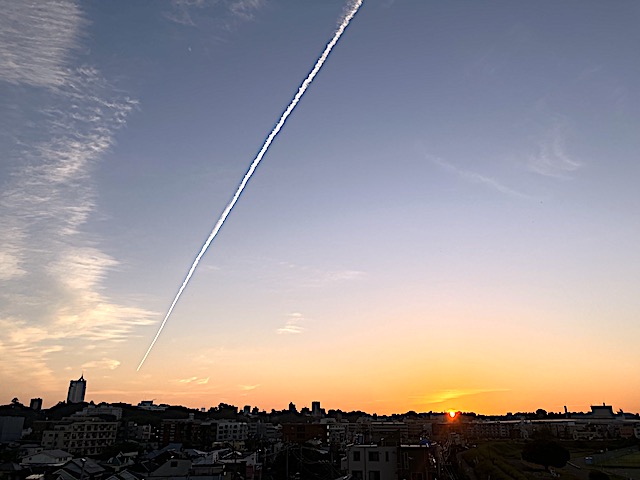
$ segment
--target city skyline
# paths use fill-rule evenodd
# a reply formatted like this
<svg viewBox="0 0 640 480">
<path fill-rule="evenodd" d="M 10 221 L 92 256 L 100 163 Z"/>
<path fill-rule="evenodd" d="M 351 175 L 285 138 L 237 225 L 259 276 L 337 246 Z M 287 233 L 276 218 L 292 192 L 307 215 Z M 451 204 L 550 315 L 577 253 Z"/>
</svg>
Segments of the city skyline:
<svg viewBox="0 0 640 480">
<path fill-rule="evenodd" d="M 543 1 L 520 5 L 500 0 L 473 3 L 366 0 L 274 143 L 194 276 L 140 373 L 135 371 L 187 271 L 258 150 L 332 36 L 348 8 L 345 1 L 238 0 L 83 3 L 67 0 L 34 6 L 23 2 L 5 2 L 0 26 L 0 384 L 10 397 L 65 400 L 70 378 L 87 378 L 87 400 L 137 402 L 147 399 L 196 407 L 222 403 L 280 408 L 295 399 L 320 399 L 325 407 L 378 412 L 456 410 L 497 414 L 514 411 L 582 409 L 605 402 L 625 411 L 640 412 L 639 295 L 640 204 L 637 189 L 640 143 L 640 69 L 636 60 L 640 3 L 624 0 L 612 7 L 599 1 Z"/>
<path fill-rule="evenodd" d="M 567 405 L 563 405 L 561 409 L 556 410 L 552 409 L 547 410 L 544 406 L 539 406 L 528 411 L 509 409 L 509 411 L 489 413 L 465 409 L 449 408 L 433 409 L 420 411 L 410 410 L 401 410 L 381 413 L 363 410 L 357 406 L 349 409 L 336 406 L 325 408 L 323 402 L 319 400 L 309 400 L 305 403 L 299 404 L 296 399 L 291 400 L 285 405 L 263 408 L 258 404 L 251 404 L 241 403 L 237 405 L 220 402 L 216 404 L 213 398 L 208 406 L 191 404 L 169 404 L 146 398 L 136 401 L 88 399 L 84 398 L 87 386 L 87 382 L 83 375 L 77 380 L 70 380 L 66 402 L 54 399 L 47 403 L 40 397 L 30 398 L 29 404 L 31 409 L 37 411 L 58 406 L 63 403 L 71 404 L 82 403 L 98 405 L 121 404 L 127 404 L 151 410 L 160 410 L 167 407 L 182 407 L 202 412 L 217 408 L 222 405 L 234 407 L 241 411 L 252 410 L 256 409 L 263 413 L 273 411 L 287 411 L 297 413 L 305 413 L 316 416 L 329 410 L 349 412 L 360 411 L 365 414 L 385 416 L 394 415 L 400 415 L 411 412 L 420 413 L 440 413 L 454 418 L 461 413 L 471 413 L 483 416 L 508 416 L 515 413 L 530 413 L 542 410 L 546 413 L 561 415 L 587 413 L 596 409 L 609 409 L 613 415 L 613 405 L 609 405 L 605 402 L 579 405 L 580 408 L 570 409 Z M 11 403 L 20 403 L 26 406 L 26 397 L 22 399 L 12 396 Z M 640 414 L 636 411 L 627 411 L 617 408 L 616 412 L 636 415 Z M 3 404 L 2 398 L 0 404 Z"/>
</svg>

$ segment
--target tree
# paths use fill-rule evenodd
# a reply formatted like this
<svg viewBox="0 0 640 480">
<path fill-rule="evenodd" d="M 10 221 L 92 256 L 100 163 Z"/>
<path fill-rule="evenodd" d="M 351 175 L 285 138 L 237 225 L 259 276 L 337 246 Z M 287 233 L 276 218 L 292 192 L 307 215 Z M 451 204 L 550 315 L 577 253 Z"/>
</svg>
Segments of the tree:
<svg viewBox="0 0 640 480">
<path fill-rule="evenodd" d="M 526 444 L 523 449 L 522 458 L 526 461 L 544 466 L 547 471 L 550 466 L 558 468 L 564 467 L 570 458 L 570 454 L 568 450 L 552 440 L 542 439 L 538 439 Z"/>
</svg>

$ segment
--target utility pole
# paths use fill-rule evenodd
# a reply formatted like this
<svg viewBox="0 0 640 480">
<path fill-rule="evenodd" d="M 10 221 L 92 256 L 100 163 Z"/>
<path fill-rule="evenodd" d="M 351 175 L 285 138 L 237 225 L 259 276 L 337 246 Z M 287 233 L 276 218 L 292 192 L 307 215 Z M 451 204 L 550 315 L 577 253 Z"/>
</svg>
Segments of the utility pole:
<svg viewBox="0 0 640 480">
<path fill-rule="evenodd" d="M 87 459 L 85 458 L 81 458 L 82 466 L 81 471 L 80 480 L 84 480 L 85 467 Z"/>
</svg>

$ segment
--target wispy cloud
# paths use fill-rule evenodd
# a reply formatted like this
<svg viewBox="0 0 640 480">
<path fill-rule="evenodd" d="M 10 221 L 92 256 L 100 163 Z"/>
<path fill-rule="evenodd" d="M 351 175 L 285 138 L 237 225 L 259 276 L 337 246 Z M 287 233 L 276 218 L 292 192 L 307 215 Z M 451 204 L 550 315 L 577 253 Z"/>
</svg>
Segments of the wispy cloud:
<svg viewBox="0 0 640 480">
<path fill-rule="evenodd" d="M 2 14 L 0 18 L 0 79 L 13 84 L 26 84 L 31 86 L 56 88 L 65 84 L 68 78 L 70 57 L 77 45 L 79 34 L 85 22 L 77 3 L 69 1 L 47 2 L 17 2 L 10 1 L 2 3 Z"/>
<path fill-rule="evenodd" d="M 273 271 L 277 267 L 285 270 L 280 274 L 285 278 L 290 277 L 292 281 L 295 281 L 297 286 L 304 286 L 314 288 L 329 286 L 346 282 L 351 282 L 361 280 L 366 277 L 366 272 L 354 269 L 336 267 L 318 268 L 314 266 L 298 264 L 286 261 L 277 261 Z M 264 265 L 267 262 L 274 262 L 270 259 L 260 259 L 260 264 Z"/>
<path fill-rule="evenodd" d="M 192 376 L 194 377 L 191 377 L 180 379 L 177 380 L 178 383 L 191 383 L 197 380 L 199 378 L 196 376 Z"/>
<path fill-rule="evenodd" d="M 8 280 L 15 277 L 18 277 L 26 273 L 24 269 L 20 266 L 21 260 L 20 249 L 16 248 L 15 244 L 9 244 L 4 247 L 6 251 L 0 252 L 0 281 L 4 280 Z M 10 234 L 6 236 L 13 237 L 15 241 L 19 235 L 19 231 L 12 235 Z"/>
<path fill-rule="evenodd" d="M 261 9 L 266 3 L 266 0 L 172 0 L 170 9 L 165 12 L 165 17 L 170 20 L 176 23 L 187 26 L 196 26 L 204 17 L 210 20 L 214 19 L 218 27 L 228 30 L 240 22 L 253 20 L 257 11 Z"/>
<path fill-rule="evenodd" d="M 190 377 L 182 379 L 178 379 L 177 382 L 183 384 L 189 384 L 204 385 L 209 383 L 210 377 L 200 378 L 196 376 L 192 376 L 194 377 Z"/>
<path fill-rule="evenodd" d="M 498 388 L 490 388 L 488 389 L 453 389 L 443 390 L 425 395 L 412 396 L 412 398 L 419 399 L 421 405 L 439 404 L 462 398 L 463 397 L 485 394 L 510 391 L 508 389 Z"/>
<path fill-rule="evenodd" d="M 276 332 L 279 334 L 299 334 L 304 331 L 304 327 L 301 325 L 305 320 L 304 316 L 299 312 L 295 312 L 288 315 L 285 325 L 277 329 Z"/>
<path fill-rule="evenodd" d="M 95 368 L 116 368 L 115 361 L 107 357 L 93 358 L 95 353 L 80 347 L 87 341 L 100 342 L 103 350 L 130 337 L 137 326 L 149 324 L 155 314 L 139 307 L 123 305 L 110 299 L 104 292 L 103 281 L 118 262 L 100 249 L 99 239 L 89 235 L 82 229 L 96 207 L 91 176 L 95 165 L 113 145 L 116 132 L 124 126 L 127 118 L 137 107 L 137 102 L 117 92 L 93 66 L 73 66 L 76 51 L 80 51 L 82 30 L 87 23 L 75 2 L 56 1 L 34 4 L 27 2 L 7 2 L 0 18 L 0 79 L 7 93 L 1 101 L 8 110 L 21 112 L 21 122 L 1 125 L 14 140 L 7 163 L 13 168 L 0 187 L 0 280 L 0 357 L 12 359 L 0 364 L 0 376 L 8 381 L 29 371 L 40 387 L 51 377 L 51 358 L 65 354 Z"/>
<path fill-rule="evenodd" d="M 255 12 L 265 5 L 265 0 L 231 0 L 229 3 L 229 11 L 235 16 L 245 20 L 250 20 L 254 18 Z"/>
<path fill-rule="evenodd" d="M 260 384 L 257 384 L 253 385 L 238 385 L 239 389 L 246 392 L 255 390 L 256 389 L 260 386 Z"/>
<path fill-rule="evenodd" d="M 82 366 L 83 369 L 102 369 L 115 370 L 121 363 L 120 361 L 104 357 L 99 360 L 94 360 L 84 363 Z"/>
<path fill-rule="evenodd" d="M 504 194 L 525 199 L 530 199 L 531 197 L 523 193 L 513 189 L 488 176 L 475 172 L 461 168 L 436 156 L 426 155 L 429 161 L 446 171 L 453 174 L 462 179 L 470 183 L 481 185 Z"/>
<path fill-rule="evenodd" d="M 365 275 L 363 271 L 344 269 L 346 270 L 337 270 L 324 272 L 323 276 L 327 282 L 341 281 L 348 281 L 360 279 Z"/>
<path fill-rule="evenodd" d="M 566 151 L 565 141 L 565 137 L 563 133 L 564 128 L 561 124 L 557 124 L 552 129 L 540 142 L 538 146 L 538 153 L 530 157 L 528 161 L 528 166 L 529 170 L 542 175 L 563 178 L 567 177 L 570 173 L 575 171 L 582 167 L 582 163 L 575 159 L 570 157 Z"/>
</svg>

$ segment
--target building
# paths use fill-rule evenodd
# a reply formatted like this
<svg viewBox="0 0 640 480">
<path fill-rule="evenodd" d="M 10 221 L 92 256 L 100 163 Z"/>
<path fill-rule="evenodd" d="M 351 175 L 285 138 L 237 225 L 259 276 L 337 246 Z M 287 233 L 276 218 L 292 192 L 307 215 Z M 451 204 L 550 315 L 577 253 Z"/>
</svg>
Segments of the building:
<svg viewBox="0 0 640 480">
<path fill-rule="evenodd" d="M 42 409 L 42 405 L 43 401 L 41 398 L 34 398 L 30 400 L 30 407 L 32 410 L 39 411 Z"/>
<path fill-rule="evenodd" d="M 282 431 L 283 439 L 285 442 L 298 443 L 300 444 L 312 440 L 320 441 L 323 445 L 328 443 L 328 427 L 326 424 L 310 423 L 291 423 L 289 424 L 282 424 Z"/>
<path fill-rule="evenodd" d="M 320 420 L 321 424 L 327 425 L 328 433 L 327 431 L 328 443 L 331 445 L 342 445 L 346 444 L 347 440 L 348 429 L 349 425 L 347 421 L 338 422 L 335 418 L 324 418 Z"/>
<path fill-rule="evenodd" d="M 133 421 L 121 422 L 121 427 L 118 431 L 118 442 L 136 441 L 139 442 L 146 443 L 156 439 L 154 428 L 149 424 L 144 424 L 140 425 Z"/>
<path fill-rule="evenodd" d="M 82 376 L 77 380 L 71 380 L 68 392 L 67 403 L 80 403 L 84 402 L 86 389 L 86 381 Z"/>
<path fill-rule="evenodd" d="M 149 478 L 155 480 L 172 480 L 185 479 L 189 478 L 192 461 L 187 459 L 183 459 L 171 458 L 155 470 L 149 473 Z"/>
<path fill-rule="evenodd" d="M 84 409 L 80 411 L 75 413 L 74 416 L 91 416 L 108 415 L 112 416 L 117 420 L 121 420 L 122 416 L 122 408 L 118 407 L 112 406 L 106 403 L 101 403 L 98 405 L 87 405 Z"/>
<path fill-rule="evenodd" d="M 248 423 L 248 432 L 249 438 L 259 439 L 264 440 L 276 440 L 279 436 L 279 432 L 277 427 L 273 424 L 268 422 L 264 423 L 259 421 L 260 422 L 254 422 Z"/>
<path fill-rule="evenodd" d="M 103 452 L 105 448 L 115 443 L 116 439 L 118 422 L 105 421 L 96 417 L 66 417 L 61 421 L 56 423 L 52 429 L 43 430 L 42 442 L 42 446 L 47 449 L 63 449 L 73 455 L 97 455 Z"/>
<path fill-rule="evenodd" d="M 413 418 L 409 419 L 405 419 L 404 421 L 407 425 L 407 433 L 409 442 L 418 442 L 421 440 L 431 438 L 433 435 L 433 421 L 429 418 Z"/>
<path fill-rule="evenodd" d="M 100 480 L 106 475 L 106 470 L 97 463 L 89 458 L 76 458 L 67 463 L 57 470 L 52 473 L 54 479 L 61 480 Z"/>
<path fill-rule="evenodd" d="M 346 456 L 346 465 L 342 466 L 354 480 L 398 480 L 398 448 L 385 446 L 371 445 L 351 445 L 347 447 Z"/>
<path fill-rule="evenodd" d="M 312 414 L 314 417 L 318 417 L 322 416 L 322 411 L 321 406 L 319 401 L 313 401 L 312 404 Z"/>
<path fill-rule="evenodd" d="M 214 422 L 211 422 L 215 424 L 215 433 L 216 431 L 215 440 L 217 442 L 231 442 L 248 440 L 249 434 L 249 428 L 247 422 L 240 422 L 229 420 L 221 420 Z"/>
<path fill-rule="evenodd" d="M 232 478 L 242 478 L 248 480 L 257 480 L 261 478 L 262 466 L 258 461 L 258 456 L 257 452 L 246 454 L 234 450 L 222 456 L 219 461 L 224 467 L 224 471 Z"/>
<path fill-rule="evenodd" d="M 217 420 L 201 421 L 191 417 L 187 419 L 163 419 L 161 427 L 160 438 L 163 445 L 177 442 L 186 444 L 194 448 L 210 448 L 214 442 L 220 442 L 225 443 L 245 441 L 249 438 L 249 425 L 245 422 L 240 422 L 233 420 Z"/>
<path fill-rule="evenodd" d="M 358 420 L 356 433 L 364 440 L 361 443 L 375 444 L 374 443 L 384 442 L 389 445 L 394 444 L 398 444 L 408 439 L 409 433 L 408 424 L 398 421 L 374 421 L 367 419 Z"/>
<path fill-rule="evenodd" d="M 431 445 L 427 443 L 419 444 L 401 445 L 398 450 L 398 470 L 399 478 L 409 478 L 413 480 L 430 480 L 441 477 L 440 467 L 441 467 L 439 447 Z"/>
<path fill-rule="evenodd" d="M 144 400 L 138 403 L 137 407 L 140 409 L 152 411 L 165 411 L 168 407 L 169 406 L 165 404 L 155 405 L 153 400 Z"/>
<path fill-rule="evenodd" d="M 466 427 L 466 436 L 469 438 L 500 438 L 507 439 L 512 437 L 511 433 L 514 428 L 520 425 L 520 421 L 492 421 L 489 420 L 485 421 L 477 421 L 469 423 Z M 519 438 L 522 435 L 518 435 Z"/>
<path fill-rule="evenodd" d="M 342 467 L 343 471 L 352 476 L 353 480 L 397 480 L 401 479 L 422 480 L 433 480 L 441 477 L 441 453 L 438 446 L 432 445 L 425 441 L 419 444 L 404 444 L 396 446 L 364 445 L 349 445 L 346 450 L 346 456 L 343 460 Z"/>
<path fill-rule="evenodd" d="M 591 406 L 590 416 L 596 419 L 611 419 L 615 418 L 612 406 L 604 404 L 602 405 Z"/>
<path fill-rule="evenodd" d="M 11 442 L 22 439 L 22 434 L 24 422 L 24 417 L 12 416 L 0 416 L 0 443 Z"/>
<path fill-rule="evenodd" d="M 167 445 L 171 443 L 183 443 L 193 448 L 203 448 L 210 447 L 214 440 L 215 434 L 210 422 L 204 422 L 194 419 L 192 413 L 188 419 L 163 419 L 160 432 L 160 440 L 162 445 Z"/>
<path fill-rule="evenodd" d="M 44 450 L 34 454 L 25 456 L 21 459 L 20 464 L 24 466 L 61 466 L 72 460 L 73 456 L 69 453 L 58 449 L 52 450 Z"/>
</svg>

